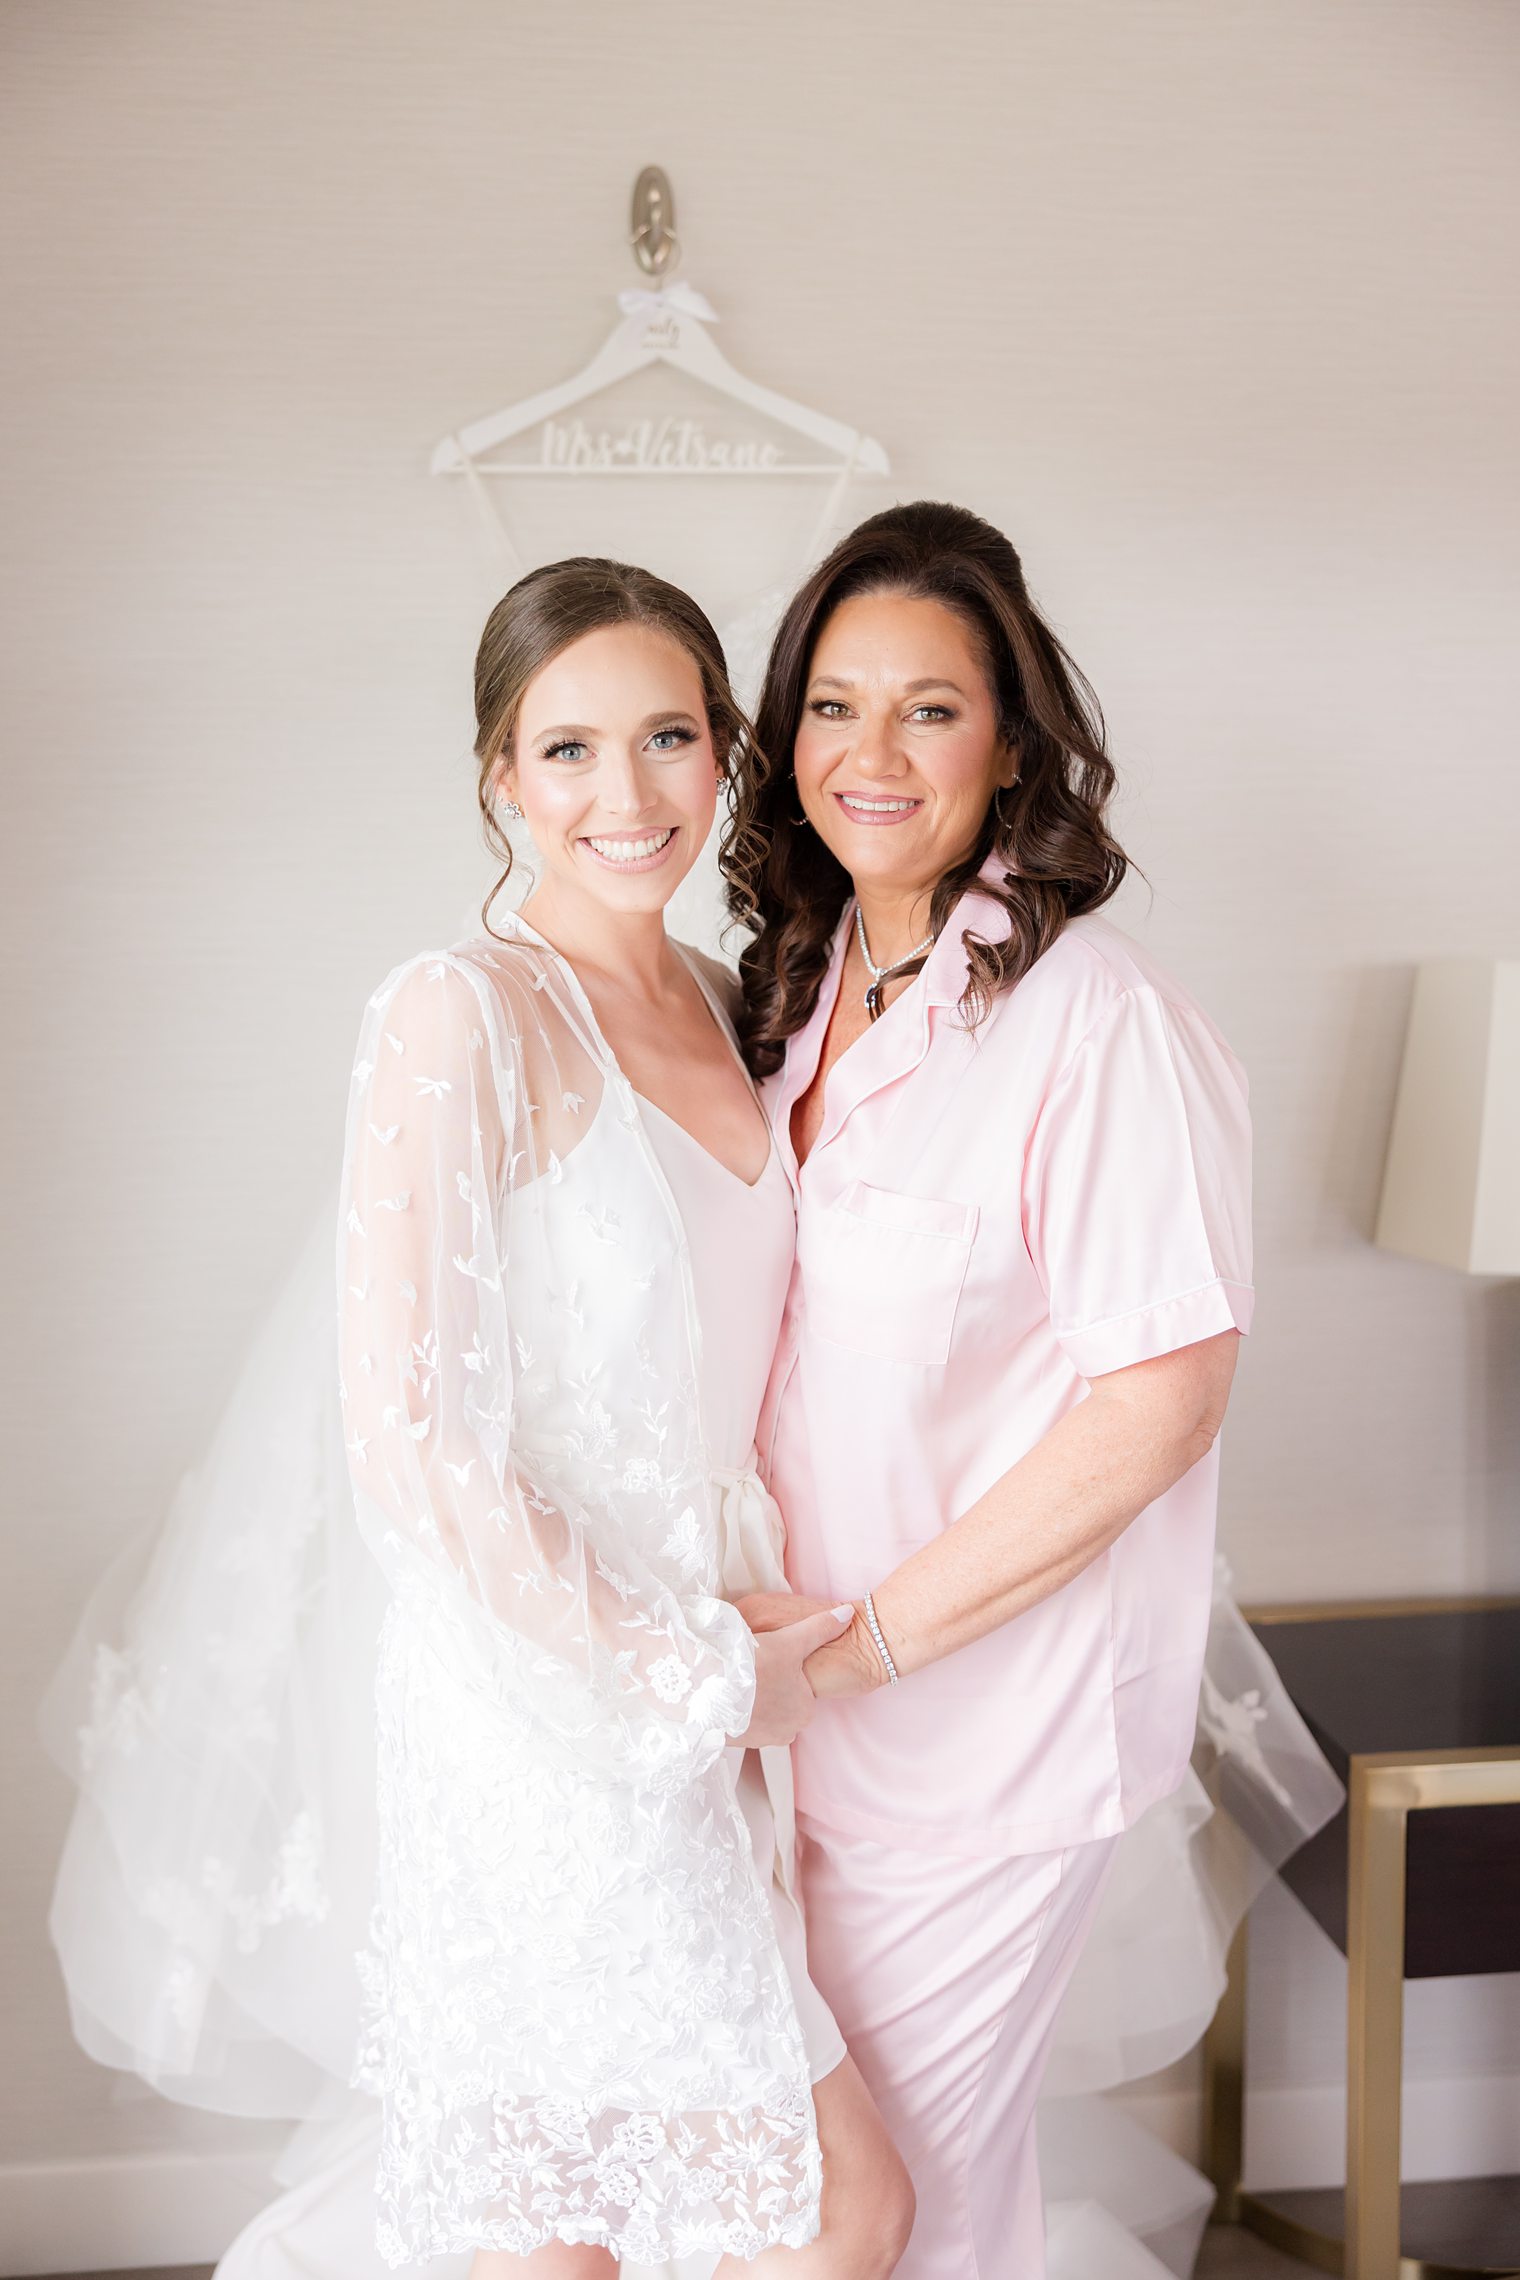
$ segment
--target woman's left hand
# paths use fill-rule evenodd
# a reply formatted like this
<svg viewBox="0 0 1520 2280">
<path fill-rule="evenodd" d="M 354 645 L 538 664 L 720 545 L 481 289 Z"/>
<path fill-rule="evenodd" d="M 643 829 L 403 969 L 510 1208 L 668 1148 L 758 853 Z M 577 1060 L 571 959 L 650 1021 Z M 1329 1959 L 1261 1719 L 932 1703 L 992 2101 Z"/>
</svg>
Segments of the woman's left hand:
<svg viewBox="0 0 1520 2280">
<path fill-rule="evenodd" d="M 819 1700 L 869 1693 L 886 1682 L 886 1674 L 871 1639 L 859 1606 L 849 1629 L 808 1657 L 802 1668 Z M 828 1608 L 834 1603 L 795 1593 L 757 1593 L 741 1598 L 735 1604 L 752 1631 L 758 1634 L 784 1627 Z"/>
</svg>

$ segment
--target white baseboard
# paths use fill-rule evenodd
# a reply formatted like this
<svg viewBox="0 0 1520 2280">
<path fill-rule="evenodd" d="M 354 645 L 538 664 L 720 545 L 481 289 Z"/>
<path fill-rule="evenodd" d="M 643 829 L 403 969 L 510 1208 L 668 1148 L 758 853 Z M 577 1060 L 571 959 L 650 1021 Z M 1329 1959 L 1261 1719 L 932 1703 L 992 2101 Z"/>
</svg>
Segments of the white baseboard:
<svg viewBox="0 0 1520 2280">
<path fill-rule="evenodd" d="M 1520 2078 L 1509 2074 L 1486 2079 L 1405 2081 L 1403 2108 L 1403 2176 L 1410 2181 L 1497 2174 L 1520 2174 Z M 1245 2183 L 1256 2190 L 1341 2184 L 1344 2180 L 1345 2093 L 1342 2085 L 1317 2085 L 1300 2088 L 1262 2088 L 1248 2095 L 1246 2122 Z M 1186 2159 L 1197 2161 L 1201 2142 L 1201 2098 L 1195 2087 L 1147 2090 L 1143 2085 L 1110 2094 L 1116 2103 Z"/>
<path fill-rule="evenodd" d="M 260 2151 L 216 2153 L 145 2153 L 0 2166 L 0 2273 L 7 2276 L 82 2273 L 215 2263 L 235 2235 L 278 2191 L 270 2172 L 276 2146 Z"/>
</svg>

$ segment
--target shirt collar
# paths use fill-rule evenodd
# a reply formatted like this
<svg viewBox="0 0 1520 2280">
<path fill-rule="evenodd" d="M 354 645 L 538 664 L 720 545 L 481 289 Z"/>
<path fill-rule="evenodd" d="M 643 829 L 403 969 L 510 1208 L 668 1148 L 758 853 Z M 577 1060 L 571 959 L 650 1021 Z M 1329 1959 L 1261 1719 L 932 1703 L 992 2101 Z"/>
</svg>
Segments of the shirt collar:
<svg viewBox="0 0 1520 2280">
<path fill-rule="evenodd" d="M 1005 907 L 989 891 L 1000 887 L 1010 868 L 1005 858 L 994 852 L 980 867 L 977 878 L 961 895 L 918 976 L 903 995 L 890 1034 L 906 1048 L 906 1033 L 912 1028 L 919 1055 L 926 1044 L 929 1008 L 956 1006 L 964 993 L 970 968 L 962 936 L 969 925 L 992 941 L 1004 939 L 1009 923 Z M 824 1038 L 838 993 L 840 973 L 854 920 L 855 897 L 847 899 L 833 935 L 829 957 L 814 1006 L 805 1024 L 788 1040 L 784 1064 L 767 1085 L 773 1085 L 778 1127 L 787 1133 L 790 1108 L 816 1075 Z M 919 1018 L 916 1024 L 905 1023 L 915 995 Z M 867 1039 L 861 1039 L 841 1067 L 858 1058 Z"/>
<path fill-rule="evenodd" d="M 854 901 L 848 898 L 833 934 L 828 960 L 811 1013 L 803 1024 L 787 1041 L 784 1063 L 775 1080 L 779 1095 L 784 1095 L 788 1107 L 811 1082 L 821 1057 L 823 1041 L 838 994 L 840 974 L 848 941 L 848 930 L 853 923 Z"/>
<path fill-rule="evenodd" d="M 969 927 L 993 942 L 1002 940 L 1010 929 L 1007 909 L 995 896 L 1011 869 L 1006 857 L 994 850 L 980 867 L 976 879 L 962 892 L 921 971 L 926 1002 L 931 1006 L 957 1005 L 969 979 L 969 963 L 963 937 Z"/>
</svg>

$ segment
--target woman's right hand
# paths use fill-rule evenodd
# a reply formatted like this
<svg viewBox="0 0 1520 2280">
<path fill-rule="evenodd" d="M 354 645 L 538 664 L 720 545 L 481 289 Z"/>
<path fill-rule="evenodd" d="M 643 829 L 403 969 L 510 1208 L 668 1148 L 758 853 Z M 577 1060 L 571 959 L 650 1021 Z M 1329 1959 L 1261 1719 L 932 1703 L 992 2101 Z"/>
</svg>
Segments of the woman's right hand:
<svg viewBox="0 0 1520 2280">
<path fill-rule="evenodd" d="M 839 1638 L 853 1619 L 854 1607 L 846 1604 L 804 1617 L 780 1628 L 755 1635 L 756 1684 L 751 1720 L 745 1731 L 734 1739 L 737 1747 L 789 1745 L 812 1718 L 817 1700 L 803 1666 L 810 1655 Z"/>
</svg>

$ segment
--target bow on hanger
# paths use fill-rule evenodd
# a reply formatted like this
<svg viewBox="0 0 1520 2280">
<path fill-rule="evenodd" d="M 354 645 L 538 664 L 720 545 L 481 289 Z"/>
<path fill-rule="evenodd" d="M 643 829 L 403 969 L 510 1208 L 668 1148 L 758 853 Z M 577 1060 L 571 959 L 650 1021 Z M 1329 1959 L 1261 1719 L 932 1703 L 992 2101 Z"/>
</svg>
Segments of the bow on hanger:
<svg viewBox="0 0 1520 2280">
<path fill-rule="evenodd" d="M 709 323 L 718 322 L 717 313 L 703 294 L 687 282 L 678 280 L 652 288 L 632 287 L 620 290 L 617 304 L 625 316 L 654 316 L 664 313 L 686 315 Z"/>
</svg>

